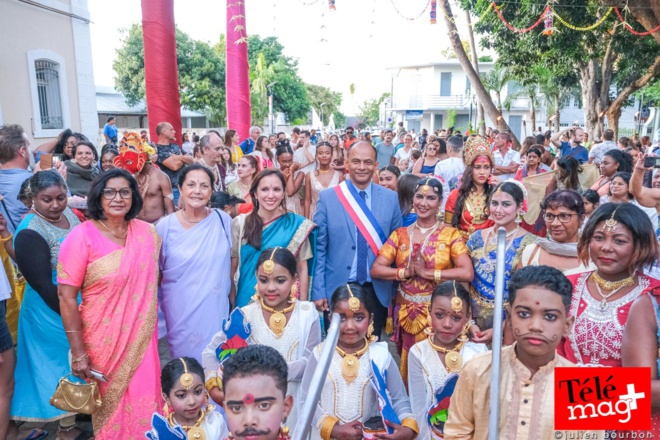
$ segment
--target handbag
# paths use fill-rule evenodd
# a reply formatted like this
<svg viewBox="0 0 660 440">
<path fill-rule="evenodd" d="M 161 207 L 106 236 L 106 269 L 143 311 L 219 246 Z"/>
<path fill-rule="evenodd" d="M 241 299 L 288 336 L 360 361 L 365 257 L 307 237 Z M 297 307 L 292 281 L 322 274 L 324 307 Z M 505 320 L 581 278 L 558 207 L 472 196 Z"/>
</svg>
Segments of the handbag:
<svg viewBox="0 0 660 440">
<path fill-rule="evenodd" d="M 70 374 L 61 378 L 55 391 L 50 400 L 51 405 L 61 410 L 74 413 L 85 414 L 92 415 L 102 404 L 100 393 L 96 382 L 86 383 L 80 383 L 72 382 L 67 378 L 72 375 Z"/>
</svg>

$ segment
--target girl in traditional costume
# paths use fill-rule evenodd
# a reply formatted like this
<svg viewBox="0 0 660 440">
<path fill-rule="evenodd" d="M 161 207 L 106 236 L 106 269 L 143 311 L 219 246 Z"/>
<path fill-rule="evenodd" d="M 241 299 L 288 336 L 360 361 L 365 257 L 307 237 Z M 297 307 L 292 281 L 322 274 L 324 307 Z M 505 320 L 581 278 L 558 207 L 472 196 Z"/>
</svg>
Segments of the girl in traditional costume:
<svg viewBox="0 0 660 440">
<path fill-rule="evenodd" d="M 296 258 L 299 283 L 298 295 L 300 299 L 307 300 L 310 275 L 313 271 L 316 248 L 316 226 L 310 221 L 299 215 L 287 211 L 285 192 L 286 183 L 283 175 L 279 170 L 271 168 L 261 172 L 254 181 L 250 189 L 251 198 L 254 202 L 254 212 L 237 216 L 232 224 L 231 274 L 236 283 L 230 294 L 230 303 L 240 307 L 247 305 L 254 293 L 254 289 L 256 282 L 257 261 L 263 249 L 277 247 L 288 248 Z"/>
<path fill-rule="evenodd" d="M 225 440 L 228 434 L 228 430 L 224 419 L 220 413 L 215 411 L 215 406 L 210 403 L 209 396 L 204 386 L 204 372 L 197 359 L 186 357 L 171 360 L 163 369 L 161 375 L 162 395 L 165 402 L 164 417 L 156 413 L 152 418 L 152 429 L 146 433 L 146 437 L 151 440 L 165 440 L 169 438 L 186 438 L 192 440 Z M 185 437 L 169 437 L 167 433 L 179 433 Z"/>
<path fill-rule="evenodd" d="M 511 179 L 498 185 L 490 198 L 488 208 L 494 226 L 477 231 L 468 239 L 467 246 L 473 263 L 475 276 L 472 285 L 472 313 L 477 325 L 471 329 L 476 341 L 486 343 L 492 341 L 493 314 L 495 291 L 495 280 L 497 232 L 500 227 L 504 227 L 507 231 L 506 240 L 506 250 L 504 284 L 506 286 L 512 274 L 516 270 L 522 253 L 526 246 L 534 242 L 534 236 L 520 227 L 520 223 L 526 207 L 526 191 L 520 182 Z M 504 302 L 508 301 L 508 292 L 505 287 L 504 294 Z"/>
<path fill-rule="evenodd" d="M 427 177 L 418 180 L 414 191 L 413 206 L 417 214 L 417 219 L 412 225 L 395 230 L 384 244 L 371 270 L 371 276 L 375 278 L 399 282 L 393 314 L 394 338 L 401 360 L 400 369 L 404 382 L 408 383 L 407 362 L 408 352 L 415 343 L 425 339 L 424 329 L 429 326 L 428 308 L 433 290 L 442 280 L 456 280 L 460 282 L 471 282 L 474 276 L 472 265 L 467 248 L 458 230 L 438 221 L 437 217 L 442 201 L 443 185 L 437 178 Z"/>
<path fill-rule="evenodd" d="M 305 301 L 297 301 L 294 295 L 296 283 L 298 279 L 295 256 L 287 249 L 278 247 L 264 250 L 257 261 L 257 292 L 250 303 L 240 309 L 250 329 L 250 334 L 246 342 L 250 345 L 256 344 L 267 345 L 276 349 L 288 362 L 288 393 L 293 396 L 295 405 L 288 419 L 291 426 L 295 426 L 300 401 L 299 396 L 300 384 L 313 348 L 321 342 L 321 333 L 318 315 L 312 303 Z M 218 377 L 222 376 L 220 371 L 222 351 L 230 348 L 224 325 L 222 330 L 215 335 L 202 354 L 203 363 L 207 378 L 207 387 L 213 399 L 219 403 L 224 399 Z"/>
<path fill-rule="evenodd" d="M 467 337 L 468 329 L 472 325 L 470 299 L 467 289 L 455 281 L 446 281 L 436 287 L 429 305 L 430 327 L 424 332 L 427 337 L 413 346 L 408 357 L 408 367 L 409 377 L 415 379 L 408 381 L 412 411 L 420 426 L 419 439 L 444 439 L 443 430 L 453 389 L 464 364 L 478 354 L 488 351 L 487 345 L 470 342 Z"/>
<path fill-rule="evenodd" d="M 493 225 L 493 221 L 489 219 L 486 211 L 488 198 L 497 181 L 491 174 L 493 162 L 490 146 L 486 140 L 478 135 L 469 139 L 465 144 L 464 161 L 466 167 L 459 188 L 455 189 L 450 193 L 445 206 L 445 222 L 460 231 L 465 242 L 475 231 L 487 228 Z"/>
<path fill-rule="evenodd" d="M 578 242 L 578 256 L 586 266 L 592 260 L 597 269 L 569 276 L 574 288 L 569 315 L 576 318 L 568 337 L 558 347 L 558 353 L 576 364 L 622 367 L 622 338 L 632 304 L 636 299 L 660 285 L 660 281 L 643 274 L 643 270 L 652 266 L 656 261 L 658 246 L 652 226 L 647 215 L 633 204 L 603 204 L 593 213 Z"/>
<path fill-rule="evenodd" d="M 391 355 L 386 342 L 372 342 L 373 314 L 374 306 L 372 298 L 360 284 L 349 284 L 338 288 L 332 295 L 330 307 L 332 313 L 338 313 L 341 318 L 339 339 L 321 392 L 321 396 L 314 416 L 311 436 L 313 440 L 337 438 L 346 439 L 362 439 L 365 431 L 384 430 L 397 434 L 396 438 L 410 440 L 417 436 L 418 428 L 412 413 L 409 400 L 397 366 Z M 323 345 L 319 344 L 314 350 L 303 379 L 303 390 L 309 390 Z M 378 423 L 379 417 L 385 421 Z"/>
<path fill-rule="evenodd" d="M 312 221 L 315 212 L 319 194 L 323 190 L 334 187 L 344 180 L 343 174 L 331 168 L 332 152 L 332 148 L 328 142 L 320 142 L 316 147 L 316 160 L 318 164 L 317 169 L 306 173 L 305 180 L 305 217 Z"/>
<path fill-rule="evenodd" d="M 237 170 L 238 180 L 235 181 L 227 185 L 227 192 L 231 195 L 233 195 L 246 201 L 246 203 L 242 203 L 238 205 L 238 214 L 249 214 L 254 209 L 254 201 L 250 190 L 253 182 L 259 170 L 258 162 L 256 156 L 244 156 L 238 161 Z"/>
</svg>

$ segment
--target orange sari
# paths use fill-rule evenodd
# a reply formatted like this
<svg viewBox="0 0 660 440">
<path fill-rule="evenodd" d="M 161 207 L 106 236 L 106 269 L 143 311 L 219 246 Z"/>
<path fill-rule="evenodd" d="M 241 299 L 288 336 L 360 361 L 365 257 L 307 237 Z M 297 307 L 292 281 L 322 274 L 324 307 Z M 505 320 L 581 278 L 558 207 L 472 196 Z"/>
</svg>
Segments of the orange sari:
<svg viewBox="0 0 660 440">
<path fill-rule="evenodd" d="M 160 385 L 160 367 L 157 344 L 157 300 L 158 260 L 161 241 L 152 224 L 133 219 L 129 223 L 126 245 L 122 247 L 104 237 L 91 222 L 85 222 L 74 228 L 61 245 L 58 266 L 58 283 L 81 287 L 82 302 L 80 306 L 83 340 L 93 368 L 109 377 L 108 383 L 99 382 L 103 404 L 92 417 L 95 439 L 100 440 L 142 438 L 150 426 L 151 415 L 162 405 Z"/>
</svg>

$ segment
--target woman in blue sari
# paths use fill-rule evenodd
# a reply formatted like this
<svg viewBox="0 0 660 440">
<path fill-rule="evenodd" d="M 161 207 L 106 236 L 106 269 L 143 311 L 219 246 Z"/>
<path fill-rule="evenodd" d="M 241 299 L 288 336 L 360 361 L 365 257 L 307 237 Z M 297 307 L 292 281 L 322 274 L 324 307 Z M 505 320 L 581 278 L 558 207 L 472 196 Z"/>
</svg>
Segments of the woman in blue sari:
<svg viewBox="0 0 660 440">
<path fill-rule="evenodd" d="M 59 420 L 58 439 L 75 438 L 82 433 L 75 425 L 75 414 L 64 412 L 50 405 L 49 401 L 59 380 L 71 372 L 68 359 L 69 345 L 60 314 L 56 277 L 56 269 L 61 242 L 79 222 L 72 210 L 67 207 L 67 187 L 61 176 L 56 171 L 43 171 L 31 176 L 27 190 L 33 199 L 33 206 L 18 226 L 14 235 L 14 245 L 17 265 L 27 281 L 19 318 L 15 379 L 16 383 L 10 411 L 11 419 L 16 421 L 49 422 Z M 40 433 L 36 430 L 31 435 L 37 438 Z"/>
<path fill-rule="evenodd" d="M 523 251 L 527 245 L 534 243 L 536 237 L 519 226 L 525 209 L 526 195 L 523 185 L 512 178 L 498 185 L 491 195 L 488 206 L 489 214 L 494 223 L 491 227 L 474 232 L 466 243 L 474 268 L 474 277 L 471 289 L 473 319 L 477 322 L 470 329 L 474 337 L 473 342 L 486 343 L 491 343 L 494 311 L 496 255 L 497 232 L 501 226 L 506 230 L 506 243 L 504 285 L 504 303 L 508 303 L 508 291 L 506 287 L 513 273 L 517 268 Z"/>
<path fill-rule="evenodd" d="M 249 214 L 242 214 L 235 218 L 232 224 L 231 272 L 234 282 L 230 294 L 230 302 L 235 307 L 244 307 L 255 293 L 256 279 L 256 265 L 262 249 L 278 247 L 287 247 L 296 257 L 299 277 L 298 298 L 302 300 L 308 300 L 310 280 L 314 267 L 316 247 L 316 225 L 302 216 L 287 211 L 285 196 L 286 181 L 279 170 L 271 168 L 259 173 L 251 185 L 250 194 L 254 204 L 254 210 Z"/>
</svg>

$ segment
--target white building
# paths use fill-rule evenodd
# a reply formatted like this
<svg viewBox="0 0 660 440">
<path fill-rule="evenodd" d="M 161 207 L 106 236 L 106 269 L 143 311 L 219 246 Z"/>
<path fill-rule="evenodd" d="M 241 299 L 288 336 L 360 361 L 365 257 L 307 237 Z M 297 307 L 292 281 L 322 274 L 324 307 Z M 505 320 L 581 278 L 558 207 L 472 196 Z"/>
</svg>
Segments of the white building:
<svg viewBox="0 0 660 440">
<path fill-rule="evenodd" d="M 414 129 L 418 133 L 424 128 L 432 132 L 441 128 L 448 128 L 448 112 L 455 111 L 456 117 L 454 127 L 464 132 L 470 124 L 476 127 L 476 97 L 473 92 L 469 79 L 456 59 L 441 62 L 397 67 L 388 69 L 392 76 L 392 97 L 385 102 L 381 119 L 395 125 L 401 121 L 408 130 Z M 529 99 L 523 98 L 512 101 L 510 110 L 503 109 L 503 116 L 517 137 L 521 139 L 528 135 L 532 135 L 536 127 L 532 127 L 529 117 Z M 582 126 L 584 122 L 584 114 L 579 97 L 572 97 L 565 102 L 560 115 L 562 126 L 572 125 L 576 120 Z M 629 107 L 622 109 L 620 128 L 635 128 L 634 115 L 637 111 L 638 102 Z M 536 108 L 536 126 L 546 130 L 547 113 L 544 108 Z M 501 92 L 501 102 L 505 102 L 507 96 L 520 88 L 519 84 L 512 79 Z M 479 70 L 481 75 L 493 69 L 495 62 L 479 62 Z M 486 126 L 493 126 L 497 125 L 486 116 Z M 497 105 L 495 93 L 491 92 L 493 102 Z"/>
<path fill-rule="evenodd" d="M 0 65 L 0 124 L 16 123 L 23 126 L 33 145 L 37 145 L 56 137 L 66 128 L 81 132 L 91 139 L 95 139 L 99 128 L 96 110 L 96 99 L 94 86 L 91 43 L 89 26 L 90 22 L 87 0 L 48 0 L 6 1 L 0 1 L 0 57 L 3 61 Z"/>
</svg>

